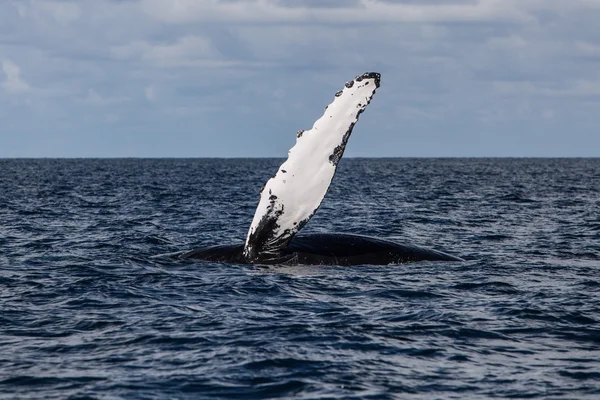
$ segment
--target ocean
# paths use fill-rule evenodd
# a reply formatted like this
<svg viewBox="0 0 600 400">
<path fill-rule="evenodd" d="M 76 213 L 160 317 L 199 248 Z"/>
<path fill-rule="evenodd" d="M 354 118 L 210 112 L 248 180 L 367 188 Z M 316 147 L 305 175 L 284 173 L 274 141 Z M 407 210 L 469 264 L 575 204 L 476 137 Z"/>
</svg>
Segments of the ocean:
<svg viewBox="0 0 600 400">
<path fill-rule="evenodd" d="M 443 399 L 600 399 L 600 159 L 343 159 L 324 204 L 302 232 L 343 232 L 367 235 L 436 249 L 465 258 L 465 262 L 426 262 L 385 266 L 327 267 L 230 265 L 173 259 L 169 253 L 244 240 L 258 200 L 259 190 L 283 160 L 274 159 L 0 159 L 0 399 L 177 399 L 244 398 Z"/>
</svg>

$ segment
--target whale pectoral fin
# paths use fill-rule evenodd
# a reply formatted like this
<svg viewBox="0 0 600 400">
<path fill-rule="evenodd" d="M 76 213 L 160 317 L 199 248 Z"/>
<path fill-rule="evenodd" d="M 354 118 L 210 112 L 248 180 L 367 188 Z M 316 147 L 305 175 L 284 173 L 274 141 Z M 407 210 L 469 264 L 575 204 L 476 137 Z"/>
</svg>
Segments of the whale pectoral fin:
<svg viewBox="0 0 600 400">
<path fill-rule="evenodd" d="M 333 102 L 326 107 L 324 115 L 315 122 L 312 129 L 298 132 L 296 143 L 289 151 L 288 158 L 279 168 L 277 172 L 263 187 L 257 208 L 245 242 L 244 257 L 252 263 L 262 255 L 277 255 L 314 215 L 321 203 L 333 178 L 339 161 L 342 157 L 348 140 L 359 117 L 371 100 L 380 84 L 380 74 L 372 72 L 361 75 L 346 83 L 344 89 L 336 93 Z"/>
</svg>

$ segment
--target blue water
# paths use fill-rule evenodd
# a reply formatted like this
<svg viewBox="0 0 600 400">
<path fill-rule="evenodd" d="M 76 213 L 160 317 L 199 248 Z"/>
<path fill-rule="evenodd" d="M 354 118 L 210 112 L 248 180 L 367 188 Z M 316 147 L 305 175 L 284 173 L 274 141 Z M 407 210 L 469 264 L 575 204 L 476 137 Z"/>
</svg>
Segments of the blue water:
<svg viewBox="0 0 600 400">
<path fill-rule="evenodd" d="M 175 261 L 162 254 L 244 239 L 257 202 L 259 189 L 282 160 L 127 159 L 123 160 L 0 160 L 0 397 L 78 399 L 321 398 L 482 399 L 491 398 L 600 399 L 600 159 L 343 159 L 328 196 L 305 231 L 358 233 L 431 247 L 466 258 L 462 263 L 426 262 L 393 266 L 325 267 L 265 267 Z"/>
</svg>

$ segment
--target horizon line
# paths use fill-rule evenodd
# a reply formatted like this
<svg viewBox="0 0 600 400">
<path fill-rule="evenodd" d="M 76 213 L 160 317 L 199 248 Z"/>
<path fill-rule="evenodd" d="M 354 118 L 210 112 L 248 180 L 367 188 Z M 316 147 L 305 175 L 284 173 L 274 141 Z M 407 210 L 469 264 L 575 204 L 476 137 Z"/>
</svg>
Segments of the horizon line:
<svg viewBox="0 0 600 400">
<path fill-rule="evenodd" d="M 133 160 L 137 159 L 141 160 L 160 159 L 218 159 L 225 160 L 229 159 L 233 160 L 237 159 L 241 160 L 246 159 L 287 159 L 287 157 L 267 156 L 246 156 L 242 157 L 234 156 L 216 156 L 212 157 L 200 156 L 194 156 L 190 157 L 184 156 L 62 156 L 58 157 L 52 156 L 28 157 L 29 156 L 6 157 L 0 156 L 0 160 L 105 160 Z M 600 156 L 350 156 L 341 158 L 344 159 L 599 159 Z"/>
</svg>

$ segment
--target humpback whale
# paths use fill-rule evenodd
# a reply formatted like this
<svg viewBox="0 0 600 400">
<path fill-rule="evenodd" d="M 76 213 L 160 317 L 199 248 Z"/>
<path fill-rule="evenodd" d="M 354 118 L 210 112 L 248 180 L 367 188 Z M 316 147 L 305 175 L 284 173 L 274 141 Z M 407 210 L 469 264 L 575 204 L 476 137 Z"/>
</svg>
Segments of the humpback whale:
<svg viewBox="0 0 600 400">
<path fill-rule="evenodd" d="M 336 93 L 333 102 L 326 107 L 323 116 L 316 121 L 311 129 L 298 131 L 295 145 L 290 149 L 287 159 L 261 189 L 259 202 L 244 243 L 208 247 L 179 254 L 180 258 L 239 264 L 280 265 L 385 265 L 427 260 L 436 261 L 462 261 L 457 257 L 437 251 L 366 236 L 346 234 L 298 234 L 318 209 L 329 187 L 354 127 L 362 113 L 370 103 L 380 84 L 380 73 L 367 72 L 346 83 L 343 89 Z"/>
</svg>

